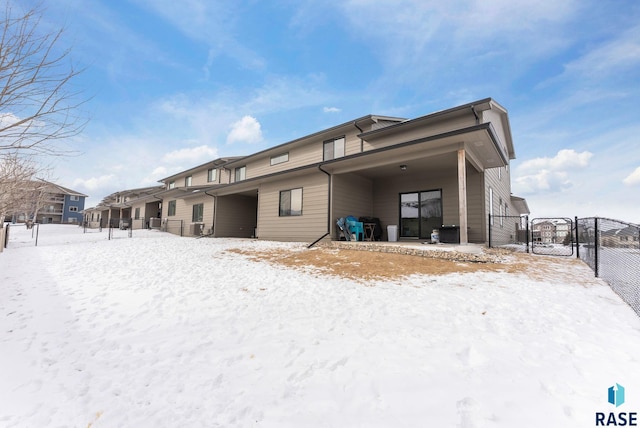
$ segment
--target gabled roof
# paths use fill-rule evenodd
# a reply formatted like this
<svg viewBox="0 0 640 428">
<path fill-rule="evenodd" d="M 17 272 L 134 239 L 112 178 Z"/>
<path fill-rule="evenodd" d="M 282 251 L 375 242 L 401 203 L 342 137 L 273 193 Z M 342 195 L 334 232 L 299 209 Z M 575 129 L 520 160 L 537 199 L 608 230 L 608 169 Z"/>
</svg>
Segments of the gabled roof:
<svg viewBox="0 0 640 428">
<path fill-rule="evenodd" d="M 213 167 L 218 167 L 234 161 L 242 157 L 225 157 L 223 158 L 219 158 L 179 172 L 170 176 L 157 180 L 160 182 L 165 182 L 172 179 L 182 176 L 191 172 L 194 172 L 198 170 L 201 170 L 206 167 L 208 168 Z"/>
<path fill-rule="evenodd" d="M 43 179 L 37 179 L 40 181 L 52 187 L 58 192 L 55 193 L 59 193 L 72 196 L 87 197 L 89 197 L 88 196 L 84 194 L 67 188 Z"/>
<path fill-rule="evenodd" d="M 390 123 L 397 123 L 406 121 L 407 119 L 403 118 L 378 115 L 367 115 L 314 133 L 301 137 L 279 145 L 271 147 L 266 149 L 241 158 L 233 162 L 229 162 L 229 165 L 235 164 L 236 165 L 254 158 L 261 157 L 269 153 L 275 153 L 287 151 L 290 148 L 305 144 L 309 142 L 319 139 L 335 137 L 342 130 L 349 127 L 355 127 L 361 131 L 363 126 L 374 126 L 379 123 L 381 128 L 392 126 Z"/>
</svg>

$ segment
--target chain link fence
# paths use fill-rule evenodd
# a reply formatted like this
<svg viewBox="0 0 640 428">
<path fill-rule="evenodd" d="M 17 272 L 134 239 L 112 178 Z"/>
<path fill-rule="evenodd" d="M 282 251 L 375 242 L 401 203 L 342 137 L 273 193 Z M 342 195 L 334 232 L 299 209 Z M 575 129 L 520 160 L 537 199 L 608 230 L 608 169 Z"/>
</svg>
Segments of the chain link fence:
<svg viewBox="0 0 640 428">
<path fill-rule="evenodd" d="M 577 219 L 576 228 L 578 256 L 594 270 L 596 276 L 608 283 L 614 291 L 640 315 L 640 277 L 639 273 L 640 261 L 640 225 L 604 218 L 594 217 Z"/>
</svg>

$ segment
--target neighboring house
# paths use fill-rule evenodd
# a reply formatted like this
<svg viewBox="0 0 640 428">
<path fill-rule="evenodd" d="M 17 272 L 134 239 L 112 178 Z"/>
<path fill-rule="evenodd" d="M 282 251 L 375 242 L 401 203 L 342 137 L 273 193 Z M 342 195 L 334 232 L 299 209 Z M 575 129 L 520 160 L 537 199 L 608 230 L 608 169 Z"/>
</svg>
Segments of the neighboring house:
<svg viewBox="0 0 640 428">
<path fill-rule="evenodd" d="M 29 202 L 29 212 L 17 212 L 13 217 L 13 221 L 22 222 L 31 219 L 35 216 L 37 222 L 45 224 L 49 223 L 62 224 L 66 223 L 73 224 L 79 224 L 83 217 L 82 213 L 87 195 L 75 191 L 45 180 L 39 180 L 34 183 L 41 183 L 38 187 L 38 192 L 30 192 L 30 195 L 39 194 L 33 197 L 35 201 Z"/>
<path fill-rule="evenodd" d="M 547 244 L 563 244 L 567 238 L 571 233 L 571 223 L 561 219 L 555 219 L 551 220 L 547 220 L 539 222 L 535 222 L 532 227 L 533 242 Z"/>
<path fill-rule="evenodd" d="M 92 207 L 84 210 L 84 220 L 89 227 L 132 227 L 137 229 L 145 227 L 148 227 L 149 218 L 158 217 L 161 211 L 162 199 L 153 195 L 163 190 L 162 186 L 147 187 L 125 190 L 114 193 L 105 197 L 96 207 Z"/>
<path fill-rule="evenodd" d="M 634 226 L 629 226 L 619 229 L 614 229 L 601 232 L 601 245 L 604 247 L 638 249 L 640 244 L 639 241 L 640 235 L 639 228 Z"/>
<path fill-rule="evenodd" d="M 368 115 L 244 157 L 218 159 L 162 179 L 163 190 L 128 202 L 129 207 L 141 207 L 153 198 L 162 199 L 161 212 L 163 229 L 181 235 L 209 234 L 215 237 L 257 237 L 261 239 L 289 241 L 314 241 L 322 239 L 338 239 L 336 220 L 347 215 L 376 218 L 381 222 L 386 240 L 386 226 L 396 226 L 400 240 L 428 239 L 432 231 L 445 225 L 456 229 L 461 243 L 485 243 L 488 236 L 488 214 L 516 217 L 529 212 L 526 200 L 511 195 L 510 161 L 515 155 L 507 111 L 491 98 L 478 101 L 413 119 Z M 505 234 L 515 235 L 519 221 L 509 221 L 500 225 Z"/>
</svg>

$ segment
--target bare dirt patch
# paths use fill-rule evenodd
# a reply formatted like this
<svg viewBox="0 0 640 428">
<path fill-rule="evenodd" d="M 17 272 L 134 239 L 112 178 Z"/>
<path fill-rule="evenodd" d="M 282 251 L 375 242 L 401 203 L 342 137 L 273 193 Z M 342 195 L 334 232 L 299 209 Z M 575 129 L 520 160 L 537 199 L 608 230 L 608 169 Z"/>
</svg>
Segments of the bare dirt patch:
<svg viewBox="0 0 640 428">
<path fill-rule="evenodd" d="M 571 258 L 548 257 L 517 253 L 494 251 L 490 252 L 496 262 L 474 263 L 411 255 L 352 250 L 320 247 L 312 249 L 298 250 L 281 249 L 258 252 L 232 248 L 227 251 L 242 255 L 254 260 L 264 261 L 285 267 L 331 275 L 362 281 L 373 280 L 391 280 L 415 274 L 432 275 L 442 275 L 454 273 L 493 272 L 503 272 L 517 274 L 525 274 L 537 280 L 584 281 L 584 272 L 578 267 L 584 267 L 581 261 Z"/>
</svg>

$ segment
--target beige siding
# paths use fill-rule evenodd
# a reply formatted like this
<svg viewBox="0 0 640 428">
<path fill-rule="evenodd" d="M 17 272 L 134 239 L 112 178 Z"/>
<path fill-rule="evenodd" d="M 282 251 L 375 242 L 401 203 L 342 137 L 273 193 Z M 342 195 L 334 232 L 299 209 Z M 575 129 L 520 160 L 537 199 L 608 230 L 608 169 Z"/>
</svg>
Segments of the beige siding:
<svg viewBox="0 0 640 428">
<path fill-rule="evenodd" d="M 343 174 L 333 176 L 332 183 L 332 197 L 333 201 L 332 214 L 332 222 L 335 223 L 338 218 L 344 217 L 351 215 L 357 218 L 365 216 L 369 217 L 373 215 L 373 181 L 354 174 Z M 334 239 L 339 238 L 336 229 L 332 223 L 332 235 Z"/>
<path fill-rule="evenodd" d="M 293 147 L 289 149 L 283 148 L 283 150 L 265 154 L 246 163 L 246 179 L 248 179 L 279 172 L 289 170 L 308 165 L 318 163 L 323 161 L 323 144 L 326 140 L 345 136 L 345 155 L 351 155 L 361 152 L 361 141 L 357 136 L 360 132 L 353 126 L 354 131 L 344 132 L 336 131 L 335 135 L 331 137 L 317 139 L 301 146 Z M 270 164 L 272 156 L 281 154 L 289 152 L 289 161 L 274 165 Z M 235 180 L 234 167 L 232 170 L 232 181 Z M 236 166 L 243 166 L 239 164 Z"/>
<path fill-rule="evenodd" d="M 500 216 L 500 200 L 502 200 L 503 216 L 505 212 L 503 207 L 508 206 L 508 214 L 511 216 L 518 216 L 517 212 L 511 204 L 510 179 L 510 174 L 504 166 L 500 168 L 493 168 L 485 170 L 485 184 L 486 216 L 485 224 L 488 225 L 488 215 L 490 212 L 490 195 L 489 188 L 493 189 L 493 216 Z M 495 218 L 493 224 L 491 232 L 493 237 L 500 242 L 507 242 L 515 238 L 516 231 L 515 226 L 517 220 L 511 219 L 501 222 L 499 218 Z"/>
<path fill-rule="evenodd" d="M 302 241 L 307 242 L 315 240 L 327 232 L 328 224 L 328 176 L 320 172 L 315 172 L 306 176 L 289 179 L 285 179 L 261 185 L 259 193 L 258 224 L 258 238 L 263 239 L 289 241 Z M 293 189 L 303 188 L 302 216 L 279 217 L 279 203 L 280 191 Z"/>
<path fill-rule="evenodd" d="M 418 127 L 402 132 L 386 136 L 383 138 L 369 138 L 369 141 L 364 141 L 364 151 L 372 150 L 381 148 L 426 137 L 432 136 L 455 130 L 472 126 L 476 124 L 473 116 L 463 116 L 447 120 L 442 120 L 422 127 Z"/>
<path fill-rule="evenodd" d="M 168 216 L 168 208 L 170 199 L 163 200 L 162 216 L 163 220 L 167 220 L 165 223 L 166 230 L 171 233 L 178 234 L 183 234 L 183 236 L 193 236 L 193 223 L 192 219 L 193 213 L 193 205 L 203 203 L 204 207 L 203 220 L 205 232 L 212 227 L 213 219 L 213 198 L 205 195 L 186 199 L 176 199 L 176 212 L 175 216 Z"/>
<path fill-rule="evenodd" d="M 215 224 L 215 237 L 228 237 L 249 238 L 254 236 L 254 231 L 256 227 L 257 197 L 241 195 L 218 196 L 216 206 L 217 212 Z"/>
</svg>

